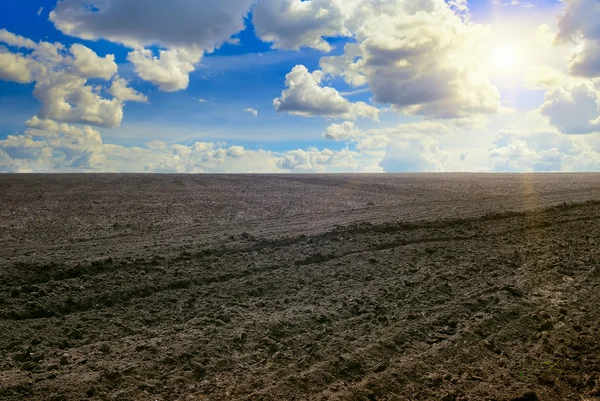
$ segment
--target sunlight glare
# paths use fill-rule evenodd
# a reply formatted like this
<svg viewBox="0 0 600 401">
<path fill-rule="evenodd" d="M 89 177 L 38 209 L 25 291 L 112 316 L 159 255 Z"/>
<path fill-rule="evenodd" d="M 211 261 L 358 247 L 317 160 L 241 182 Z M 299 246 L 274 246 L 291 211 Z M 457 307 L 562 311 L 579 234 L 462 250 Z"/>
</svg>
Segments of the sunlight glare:
<svg viewBox="0 0 600 401">
<path fill-rule="evenodd" d="M 496 69 L 507 72 L 516 68 L 518 64 L 518 57 L 516 52 L 513 46 L 507 44 L 503 44 L 497 46 L 493 49 L 492 58 L 493 63 Z"/>
</svg>

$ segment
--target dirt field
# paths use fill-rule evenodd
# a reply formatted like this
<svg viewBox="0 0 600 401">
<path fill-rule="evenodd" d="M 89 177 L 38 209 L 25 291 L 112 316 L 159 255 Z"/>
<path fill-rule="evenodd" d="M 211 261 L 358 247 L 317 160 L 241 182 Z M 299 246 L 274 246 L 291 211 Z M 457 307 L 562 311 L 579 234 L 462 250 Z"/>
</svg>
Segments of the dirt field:
<svg viewBox="0 0 600 401">
<path fill-rule="evenodd" d="M 600 400 L 600 175 L 369 175 L 316 176 L 0 175 L 0 399 L 5 400 L 393 400 Z"/>
</svg>

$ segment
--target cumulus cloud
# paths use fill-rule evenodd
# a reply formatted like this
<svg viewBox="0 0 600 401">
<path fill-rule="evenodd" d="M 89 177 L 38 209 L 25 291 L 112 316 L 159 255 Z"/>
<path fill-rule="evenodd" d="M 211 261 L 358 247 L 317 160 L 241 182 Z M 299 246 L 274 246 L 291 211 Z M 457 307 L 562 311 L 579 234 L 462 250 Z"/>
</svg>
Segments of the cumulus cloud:
<svg viewBox="0 0 600 401">
<path fill-rule="evenodd" d="M 443 122 L 426 120 L 417 122 L 402 124 L 395 127 L 372 130 L 373 133 L 378 134 L 383 134 L 394 137 L 414 137 L 421 138 L 425 136 L 438 136 L 449 135 L 456 132 L 456 127 Z"/>
<path fill-rule="evenodd" d="M 81 128 L 33 118 L 30 122 L 31 129 L 22 135 L 14 135 L 0 141 L 0 172 L 35 172 L 110 171 L 180 173 L 212 173 L 216 172 L 241 173 L 325 172 L 362 171 L 380 171 L 375 163 L 363 160 L 362 154 L 345 149 L 340 151 L 313 148 L 292 150 L 280 153 L 262 150 L 248 150 L 240 146 L 227 147 L 225 143 L 205 142 L 197 142 L 191 145 L 171 144 L 161 141 L 154 141 L 142 147 L 128 147 L 103 143 L 99 133 L 90 127 Z"/>
<path fill-rule="evenodd" d="M 104 39 L 117 43 L 121 43 L 133 49 L 128 58 L 134 64 L 136 73 L 143 79 L 156 84 L 160 90 L 169 92 L 186 89 L 189 83 L 189 74 L 200 61 L 204 52 L 213 51 L 215 47 L 231 40 L 232 35 L 244 29 L 244 19 L 254 0 L 203 0 L 201 4 L 194 0 L 180 0 L 175 2 L 155 1 L 150 4 L 145 0 L 122 0 L 118 1 L 102 0 L 60 0 L 50 14 L 49 18 L 58 30 L 68 35 L 88 40 Z M 156 57 L 148 47 L 159 46 L 163 48 Z"/>
<path fill-rule="evenodd" d="M 600 171 L 600 155 L 598 147 L 593 144 L 598 141 L 598 136 L 591 135 L 583 136 L 568 136 L 552 130 L 518 130 L 508 126 L 496 136 L 489 150 L 488 154 L 493 164 L 493 170 L 502 172 L 535 171 L 541 172 L 548 171 Z"/>
<path fill-rule="evenodd" d="M 273 42 L 273 47 L 279 49 L 298 50 L 302 47 L 309 47 L 326 52 L 331 51 L 333 47 L 322 37 L 349 36 L 353 33 L 344 26 L 353 2 L 346 0 L 313 0 L 309 1 L 293 0 L 262 0 L 253 8 L 253 22 L 258 35 L 264 42 Z"/>
<path fill-rule="evenodd" d="M 562 41 L 570 41 L 579 42 L 571 58 L 569 67 L 572 74 L 587 77 L 600 77 L 600 26 L 598 21 L 600 21 L 600 5 L 597 0 L 564 0 L 566 6 L 563 13 L 559 17 L 559 32 L 557 36 L 557 40 Z"/>
<path fill-rule="evenodd" d="M 293 172 L 311 172 L 315 173 L 330 172 L 367 171 L 372 171 L 373 166 L 366 166 L 362 164 L 360 159 L 362 155 L 360 153 L 346 149 L 338 151 L 327 149 L 310 148 L 306 150 L 300 149 L 286 152 L 280 156 L 277 165 L 279 168 Z"/>
<path fill-rule="evenodd" d="M 13 34 L 5 29 L 0 29 L 0 42 L 4 43 L 10 46 L 21 48 L 31 49 L 35 49 L 37 46 L 35 42 L 31 40 L 18 35 Z"/>
<path fill-rule="evenodd" d="M 305 66 L 301 65 L 296 65 L 286 77 L 285 84 L 287 88 L 282 93 L 281 97 L 275 99 L 273 103 L 277 111 L 308 117 L 315 116 L 322 116 L 335 118 L 352 119 L 359 117 L 365 117 L 374 119 L 378 119 L 378 109 L 363 102 L 359 102 L 353 103 L 342 97 L 336 89 L 329 87 L 320 86 L 322 79 L 322 72 L 316 71 L 311 74 Z"/>
<path fill-rule="evenodd" d="M 265 40 L 272 41 L 279 47 L 295 49 L 301 46 L 309 46 L 324 50 L 330 50 L 323 37 L 339 35 L 352 36 L 354 41 L 346 45 L 344 55 L 321 58 L 321 69 L 325 74 L 342 77 L 352 86 L 368 85 L 377 103 L 390 104 L 400 112 L 432 118 L 464 118 L 477 114 L 494 113 L 501 110 L 499 92 L 490 82 L 474 51 L 484 45 L 489 33 L 484 27 L 465 21 L 466 3 L 462 1 L 448 3 L 443 0 L 426 0 L 419 2 L 404 0 L 381 1 L 369 0 L 346 2 L 331 0 L 296 1 L 288 0 L 269 0 L 262 5 L 258 3 L 255 19 L 258 31 L 263 33 Z M 316 12 L 321 18 L 314 18 Z"/>
<path fill-rule="evenodd" d="M 118 67 L 116 66 L 114 55 L 109 54 L 104 57 L 100 57 L 90 49 L 80 44 L 72 44 L 69 50 L 72 56 L 71 66 L 77 74 L 83 78 L 100 78 L 106 80 L 110 80 L 117 72 Z"/>
<path fill-rule="evenodd" d="M 0 47 L 0 80 L 11 81 L 24 84 L 25 83 L 29 83 L 33 81 L 33 73 L 38 68 L 38 64 L 34 60 L 19 54 L 12 53 Z"/>
<path fill-rule="evenodd" d="M 0 149 L 13 160 L 13 165 L 26 166 L 29 171 L 52 171 L 63 168 L 74 168 L 86 170 L 91 170 L 102 168 L 105 157 L 103 153 L 103 143 L 99 132 L 88 126 L 81 128 L 49 120 L 34 117 L 27 122 L 28 129 L 24 135 L 12 135 L 0 141 Z"/>
<path fill-rule="evenodd" d="M 106 39 L 113 42 L 122 43 L 133 48 L 155 45 L 160 45 L 171 48 L 196 48 L 204 50 L 212 50 L 216 44 L 222 43 L 244 28 L 244 18 L 252 6 L 253 0 L 203 0 L 201 4 L 196 0 L 179 0 L 174 2 L 154 1 L 150 4 L 145 0 L 122 0 L 118 1 L 102 0 L 60 0 L 50 15 L 50 20 L 59 30 L 68 35 L 90 40 Z"/>
<path fill-rule="evenodd" d="M 435 121 L 422 121 L 413 123 L 402 124 L 395 127 L 370 129 L 365 131 L 361 130 L 352 122 L 345 122 L 341 124 L 331 124 L 322 135 L 326 139 L 338 141 L 345 141 L 357 151 L 363 154 L 373 153 L 385 149 L 379 164 L 385 171 L 396 172 L 425 171 L 443 171 L 447 168 L 448 153 L 440 149 L 436 137 L 447 135 L 455 132 L 455 128 L 443 123 Z"/>
<path fill-rule="evenodd" d="M 541 89 L 548 89 L 560 86 L 566 80 L 566 76 L 560 71 L 548 65 L 544 65 L 540 66 L 534 66 L 530 67 L 525 78 L 524 86 L 528 88 L 536 90 Z"/>
<path fill-rule="evenodd" d="M 225 173 L 335 172 L 352 171 L 363 172 L 380 171 L 376 161 L 357 152 L 345 149 L 338 151 L 312 148 L 277 152 L 262 150 L 249 150 L 237 145 L 230 146 L 221 142 L 196 142 L 188 145 L 174 144 L 156 140 L 141 146 L 128 147 L 105 143 L 99 132 L 88 126 L 80 127 L 34 116 L 26 124 L 28 128 L 22 135 L 11 135 L 0 141 L 0 172 L 77 172 L 81 171 L 120 172 Z"/>
<path fill-rule="evenodd" d="M 361 131 L 357 128 L 353 122 L 346 121 L 341 124 L 331 124 L 322 135 L 325 138 L 331 140 L 339 141 L 355 139 L 361 136 Z"/>
<path fill-rule="evenodd" d="M 384 158 L 380 163 L 385 172 L 438 172 L 445 171 L 450 154 L 440 148 L 438 141 L 431 139 L 423 139 L 413 138 L 404 140 L 395 140 L 388 145 Z"/>
<path fill-rule="evenodd" d="M 356 144 L 356 150 L 361 151 L 365 151 L 379 149 L 383 149 L 387 148 L 389 144 L 393 141 L 390 137 L 383 135 L 375 135 L 359 139 Z"/>
<path fill-rule="evenodd" d="M 41 42 L 37 43 L 4 31 L 0 36 L 0 41 L 13 46 L 24 47 L 32 51 L 27 53 L 21 53 L 0 48 L 0 79 L 24 83 L 35 82 L 33 94 L 42 104 L 38 114 L 39 119 L 70 123 L 89 124 L 106 127 L 118 127 L 123 119 L 123 106 L 125 101 L 146 101 L 146 97 L 130 89 L 123 80 L 117 79 L 107 91 L 115 97 L 110 98 L 104 97 L 102 93 L 105 88 L 98 85 L 93 86 L 88 84 L 90 79 L 109 81 L 116 76 L 118 68 L 113 55 L 99 56 L 89 48 L 77 43 L 68 48 L 58 43 Z"/>
<path fill-rule="evenodd" d="M 227 151 L 227 155 L 233 157 L 240 157 L 244 154 L 245 150 L 244 147 L 240 146 L 231 146 Z"/>
<path fill-rule="evenodd" d="M 200 61 L 202 57 L 202 52 L 197 50 L 178 49 L 160 50 L 158 56 L 154 56 L 153 52 L 148 49 L 139 48 L 128 54 L 128 59 L 135 67 L 135 71 L 139 77 L 158 86 L 161 91 L 170 92 L 178 91 L 186 89 L 189 84 L 189 74 L 195 70 L 194 65 Z"/>
<path fill-rule="evenodd" d="M 117 99 L 123 102 L 128 101 L 141 102 L 143 103 L 148 102 L 148 98 L 143 94 L 137 91 L 129 86 L 129 82 L 124 78 L 116 77 L 113 81 L 109 90 L 110 94 Z"/>
<path fill-rule="evenodd" d="M 539 111 L 542 115 L 547 117 L 551 124 L 566 134 L 587 134 L 595 132 L 600 132 L 600 80 L 593 81 L 589 80 L 571 80 L 566 82 L 561 86 L 550 89 L 545 95 L 545 100 Z"/>
<path fill-rule="evenodd" d="M 455 128 L 443 123 L 435 121 L 421 121 L 419 122 L 402 124 L 395 127 L 370 129 L 365 131 L 361 130 L 352 122 L 345 122 L 341 124 L 331 124 L 322 135 L 326 139 L 338 141 L 346 141 L 350 143 L 355 143 L 355 149 L 360 151 L 387 148 L 389 144 L 399 141 L 405 141 L 432 139 L 437 136 L 448 135 L 455 132 Z"/>
<path fill-rule="evenodd" d="M 41 172 L 60 171 L 97 171 L 172 172 L 180 173 L 193 172 L 272 172 L 276 171 L 277 156 L 269 152 L 259 151 L 248 152 L 242 146 L 232 146 L 228 148 L 223 143 L 197 142 L 191 145 L 170 144 L 160 141 L 155 141 L 144 147 L 126 147 L 104 143 L 99 132 L 88 126 L 82 128 L 49 120 L 45 120 L 34 117 L 26 123 L 29 128 L 23 135 L 12 135 L 0 141 L 0 171 L 8 172 L 25 171 Z"/>
</svg>

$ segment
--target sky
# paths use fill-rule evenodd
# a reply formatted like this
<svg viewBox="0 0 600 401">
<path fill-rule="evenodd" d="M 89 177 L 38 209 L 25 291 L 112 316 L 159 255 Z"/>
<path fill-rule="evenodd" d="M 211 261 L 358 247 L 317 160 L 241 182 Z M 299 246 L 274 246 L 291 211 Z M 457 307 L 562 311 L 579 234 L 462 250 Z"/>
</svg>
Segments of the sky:
<svg viewBox="0 0 600 401">
<path fill-rule="evenodd" d="M 600 171 L 600 1 L 594 0 L 246 0 L 7 0 L 0 2 L 0 172 L 153 172 L 176 173 L 311 173 Z"/>
</svg>

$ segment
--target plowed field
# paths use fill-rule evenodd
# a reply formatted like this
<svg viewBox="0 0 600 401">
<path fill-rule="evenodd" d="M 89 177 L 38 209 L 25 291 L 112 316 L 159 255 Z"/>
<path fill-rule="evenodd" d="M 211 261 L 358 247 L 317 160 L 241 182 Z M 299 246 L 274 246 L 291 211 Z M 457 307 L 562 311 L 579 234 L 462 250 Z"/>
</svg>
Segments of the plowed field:
<svg viewBox="0 0 600 401">
<path fill-rule="evenodd" d="M 439 175 L 237 176 L 117 175 L 0 175 L 0 400 L 429 400 L 600 400 L 600 175 L 569 174 L 521 175 Z"/>
</svg>

